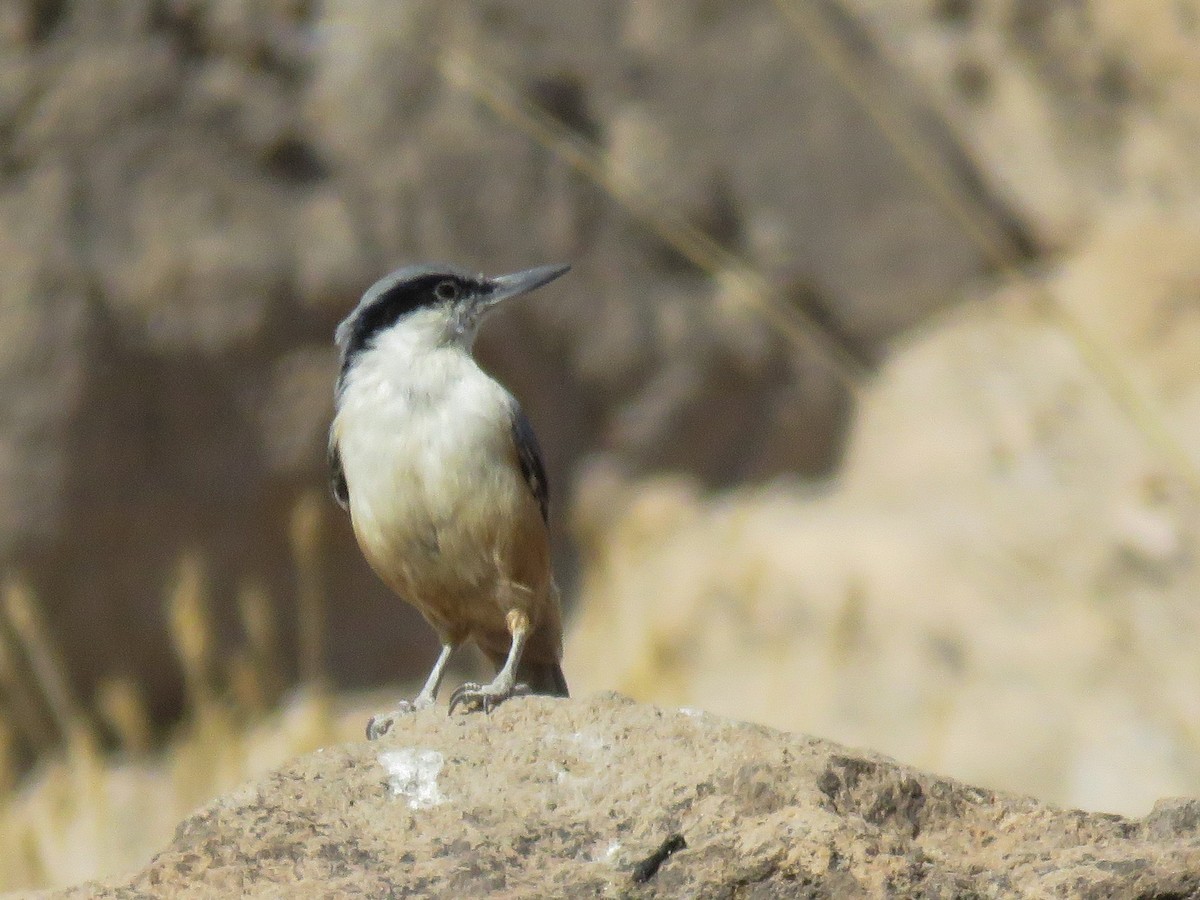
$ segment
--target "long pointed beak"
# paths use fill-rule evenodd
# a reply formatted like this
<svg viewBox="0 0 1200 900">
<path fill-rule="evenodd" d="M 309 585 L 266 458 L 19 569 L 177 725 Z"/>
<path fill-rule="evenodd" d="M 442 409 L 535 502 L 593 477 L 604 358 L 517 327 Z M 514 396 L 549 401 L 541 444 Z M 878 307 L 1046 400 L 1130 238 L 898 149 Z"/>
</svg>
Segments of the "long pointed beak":
<svg viewBox="0 0 1200 900">
<path fill-rule="evenodd" d="M 485 302 L 486 307 L 492 307 L 506 299 L 528 293 L 554 280 L 567 272 L 571 266 L 559 264 L 535 267 L 512 274 L 497 276 L 487 280 L 493 289 L 486 295 Z"/>
</svg>

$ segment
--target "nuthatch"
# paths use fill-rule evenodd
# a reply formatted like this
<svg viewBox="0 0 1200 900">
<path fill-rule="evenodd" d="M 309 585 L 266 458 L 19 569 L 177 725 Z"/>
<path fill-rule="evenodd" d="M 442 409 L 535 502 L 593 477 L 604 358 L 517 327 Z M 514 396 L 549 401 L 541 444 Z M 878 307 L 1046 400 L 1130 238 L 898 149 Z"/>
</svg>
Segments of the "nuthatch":
<svg viewBox="0 0 1200 900">
<path fill-rule="evenodd" d="M 570 266 L 543 266 L 500 277 L 484 277 L 447 264 L 403 267 L 375 283 L 335 332 L 341 362 L 328 450 L 335 499 L 349 510 L 355 536 L 370 566 L 391 589 L 418 609 L 437 633 L 443 648 L 420 693 L 398 707 L 403 713 L 433 705 L 450 654 L 465 640 L 474 640 L 499 671 L 490 684 L 465 683 L 453 693 L 449 705 L 487 711 L 515 694 L 568 695 L 560 664 L 562 639 L 560 599 L 551 571 L 548 531 L 548 486 L 536 436 L 515 398 L 476 364 L 471 351 L 482 317 L 504 300 L 529 292 L 564 274 Z M 369 739 L 388 731 L 393 719 L 378 715 L 367 726 Z"/>
</svg>

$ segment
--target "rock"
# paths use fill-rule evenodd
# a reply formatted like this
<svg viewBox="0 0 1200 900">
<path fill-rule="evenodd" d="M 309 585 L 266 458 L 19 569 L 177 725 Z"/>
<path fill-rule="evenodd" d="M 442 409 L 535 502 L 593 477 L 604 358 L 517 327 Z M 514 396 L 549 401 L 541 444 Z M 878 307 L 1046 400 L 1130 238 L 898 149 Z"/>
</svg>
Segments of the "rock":
<svg viewBox="0 0 1200 900">
<path fill-rule="evenodd" d="M 174 841 L 137 874 L 44 895 L 48 897 L 197 896 L 469 896 L 841 897 L 1058 897 L 1083 898 L 1186 897 L 1200 892 L 1200 832 L 1193 803 L 1165 802 L 1145 821 L 1059 809 L 1023 797 L 995 793 L 897 764 L 879 755 L 690 710 L 639 706 L 614 694 L 583 700 L 512 700 L 489 716 L 447 716 L 441 708 L 420 713 L 382 740 L 331 747 L 300 759 L 211 803 L 179 824 Z"/>
<path fill-rule="evenodd" d="M 1074 5 L 1040 3 L 1035 0 L 945 0 L 916 4 L 901 0 L 844 0 L 884 55 L 922 86 L 939 116 L 959 135 L 991 191 L 1004 199 L 1039 243 L 1069 247 L 1095 222 L 1123 207 L 1179 211 L 1191 208 L 1200 185 L 1200 160 L 1195 135 L 1200 116 L 1200 68 L 1194 48 L 1200 5 L 1194 0 L 1165 3 L 1100 0 Z"/>
<path fill-rule="evenodd" d="M 1035 307 L 1027 288 L 1012 288 L 900 344 L 861 400 L 839 475 L 819 491 L 795 478 L 711 495 L 689 478 L 627 479 L 613 466 L 598 464 L 581 475 L 575 514 L 583 567 L 578 612 L 567 631 L 566 672 L 575 690 L 616 689 L 648 702 L 688 705 L 879 749 L 900 759 L 990 787 L 1021 791 L 1064 805 L 1141 815 L 1162 795 L 1200 793 L 1193 721 L 1200 719 L 1200 663 L 1194 651 L 1200 628 L 1200 500 L 1106 390 L 1070 333 Z M 1147 394 L 1159 398 L 1168 429 L 1188 448 L 1200 445 L 1200 369 L 1196 364 L 1200 243 L 1187 219 L 1111 223 L 1045 279 L 1054 292 Z"/>
</svg>

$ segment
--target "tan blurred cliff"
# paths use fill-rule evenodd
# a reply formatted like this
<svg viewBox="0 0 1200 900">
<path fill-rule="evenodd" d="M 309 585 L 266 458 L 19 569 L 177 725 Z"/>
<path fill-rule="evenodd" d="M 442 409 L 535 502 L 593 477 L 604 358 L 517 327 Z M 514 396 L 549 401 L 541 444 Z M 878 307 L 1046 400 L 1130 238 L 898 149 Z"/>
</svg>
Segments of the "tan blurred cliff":
<svg viewBox="0 0 1200 900">
<path fill-rule="evenodd" d="M 1014 289 L 957 312 L 898 346 L 860 407 L 839 477 L 819 490 L 792 478 L 710 495 L 688 478 L 626 480 L 601 461 L 582 476 L 576 513 L 586 576 L 566 652 L 573 685 L 586 692 L 604 686 L 661 703 L 694 706 L 874 748 L 961 777 L 1087 808 L 1144 811 L 1156 797 L 1200 792 L 1200 701 L 1194 688 L 1200 676 L 1200 502 L 1099 384 L 1076 344 Z M 1176 437 L 1188 448 L 1200 446 L 1200 232 L 1189 224 L 1133 221 L 1107 227 L 1046 277 L 1050 288 L 1164 405 Z"/>
</svg>

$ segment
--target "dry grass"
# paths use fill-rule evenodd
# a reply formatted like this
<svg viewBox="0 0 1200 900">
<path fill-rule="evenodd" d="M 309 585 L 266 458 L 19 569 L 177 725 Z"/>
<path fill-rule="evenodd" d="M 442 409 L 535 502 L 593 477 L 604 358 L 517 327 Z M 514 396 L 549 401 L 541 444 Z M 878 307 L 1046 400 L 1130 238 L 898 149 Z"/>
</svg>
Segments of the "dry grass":
<svg viewBox="0 0 1200 900">
<path fill-rule="evenodd" d="M 114 679 L 99 687 L 96 714 L 120 745 L 116 753 L 103 753 L 99 723 L 73 696 L 36 598 L 20 578 L 12 575 L 4 586 L 0 635 L 0 863 L 0 891 L 67 885 L 137 867 L 168 842 L 177 823 L 197 806 L 296 755 L 361 734 L 363 715 L 359 712 L 336 713 L 323 666 L 323 597 L 320 589 L 321 499 L 307 494 L 298 500 L 293 513 L 292 542 L 302 595 L 299 656 L 306 676 L 302 687 L 283 698 L 282 654 L 271 609 L 261 588 L 248 584 L 237 597 L 247 650 L 230 656 L 217 646 L 203 561 L 195 553 L 184 553 L 166 601 L 172 643 L 183 673 L 188 701 L 188 716 L 163 748 L 153 748 L 151 723 L 136 682 Z M 20 779 L 17 747 L 32 746 L 39 756 L 34 770 Z"/>
<path fill-rule="evenodd" d="M 138 867 L 168 842 L 177 823 L 193 809 L 244 781 L 292 757 L 361 732 L 361 717 L 336 727 L 329 694 L 312 689 L 299 691 L 269 714 L 253 715 L 226 702 L 195 709 L 169 744 L 157 753 L 121 753 L 106 757 L 85 744 L 85 749 L 47 755 L 19 789 L 0 798 L 0 890 L 62 886 Z"/>
</svg>

